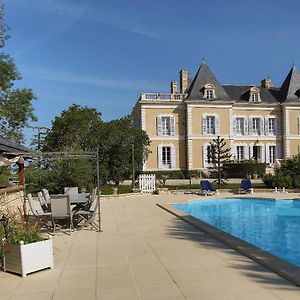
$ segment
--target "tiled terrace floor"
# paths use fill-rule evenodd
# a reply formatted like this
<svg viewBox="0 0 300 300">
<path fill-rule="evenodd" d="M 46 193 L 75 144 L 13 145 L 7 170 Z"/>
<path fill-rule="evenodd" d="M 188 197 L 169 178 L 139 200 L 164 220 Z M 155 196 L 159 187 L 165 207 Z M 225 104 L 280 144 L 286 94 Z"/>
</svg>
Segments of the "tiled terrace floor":
<svg viewBox="0 0 300 300">
<path fill-rule="evenodd" d="M 161 203 L 182 201 L 196 198 L 196 195 L 166 195 L 156 196 L 151 195 L 124 198 L 102 199 L 103 232 L 99 233 L 87 230 L 72 233 L 71 237 L 61 233 L 54 237 L 55 269 L 44 271 L 29 275 L 24 279 L 14 275 L 0 272 L 0 300 L 28 299 L 32 300 L 39 299 L 86 299 L 146 300 L 213 299 L 263 300 L 274 299 L 300 299 L 300 288 L 292 284 L 254 262 L 212 239 L 159 208 L 154 204 Z"/>
</svg>

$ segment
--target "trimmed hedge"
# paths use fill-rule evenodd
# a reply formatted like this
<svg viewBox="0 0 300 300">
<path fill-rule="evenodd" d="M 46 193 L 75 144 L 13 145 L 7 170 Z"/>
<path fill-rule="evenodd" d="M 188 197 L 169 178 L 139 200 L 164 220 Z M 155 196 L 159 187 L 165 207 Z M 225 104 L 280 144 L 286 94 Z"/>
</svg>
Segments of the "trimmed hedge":
<svg viewBox="0 0 300 300">
<path fill-rule="evenodd" d="M 223 168 L 224 172 L 228 178 L 244 178 L 248 176 L 252 177 L 256 175 L 261 178 L 265 173 L 266 169 L 266 164 L 257 162 L 258 161 L 252 160 L 246 160 L 248 161 L 236 162 L 235 162 L 224 164 Z"/>
<path fill-rule="evenodd" d="M 169 170 L 166 170 L 162 171 L 156 171 L 142 172 L 141 174 L 145 173 L 146 174 L 155 174 L 157 179 L 180 179 L 199 178 L 207 178 L 207 175 L 200 170 L 173 170 L 175 171 Z"/>
</svg>

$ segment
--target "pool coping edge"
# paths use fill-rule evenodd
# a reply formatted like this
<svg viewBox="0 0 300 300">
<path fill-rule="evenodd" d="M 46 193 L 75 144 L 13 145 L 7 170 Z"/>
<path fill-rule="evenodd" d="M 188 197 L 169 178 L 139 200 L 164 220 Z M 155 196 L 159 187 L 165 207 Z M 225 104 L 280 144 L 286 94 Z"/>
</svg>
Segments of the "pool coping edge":
<svg viewBox="0 0 300 300">
<path fill-rule="evenodd" d="M 172 204 L 157 204 L 156 205 L 166 211 L 170 213 L 189 224 L 195 227 L 203 232 L 219 241 L 256 262 L 277 274 L 300 287 L 300 268 L 278 257 L 247 242 L 216 228 L 211 225 L 192 216 L 180 211 L 176 209 L 171 206 Z"/>
</svg>

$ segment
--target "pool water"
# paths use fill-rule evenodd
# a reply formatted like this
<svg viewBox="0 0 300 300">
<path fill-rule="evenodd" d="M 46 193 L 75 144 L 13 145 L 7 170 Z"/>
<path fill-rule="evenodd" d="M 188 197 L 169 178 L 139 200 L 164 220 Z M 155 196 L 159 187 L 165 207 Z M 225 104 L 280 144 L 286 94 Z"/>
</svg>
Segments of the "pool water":
<svg viewBox="0 0 300 300">
<path fill-rule="evenodd" d="M 182 204 L 174 204 L 173 207 L 207 223 L 217 228 L 256 246 L 296 265 L 300 267 L 300 199 L 282 200 L 277 200 L 257 198 L 225 198 L 221 199 L 197 200 Z"/>
</svg>

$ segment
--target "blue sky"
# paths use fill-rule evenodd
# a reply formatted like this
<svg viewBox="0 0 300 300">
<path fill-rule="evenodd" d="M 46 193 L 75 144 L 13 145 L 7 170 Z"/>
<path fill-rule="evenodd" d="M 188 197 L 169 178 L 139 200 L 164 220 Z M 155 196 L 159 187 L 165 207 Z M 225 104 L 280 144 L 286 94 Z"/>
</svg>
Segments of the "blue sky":
<svg viewBox="0 0 300 300">
<path fill-rule="evenodd" d="M 121 117 L 130 113 L 141 92 L 168 92 L 170 81 L 178 79 L 179 68 L 186 67 L 193 77 L 203 57 L 221 83 L 242 84 L 259 84 L 264 77 L 271 76 L 274 85 L 280 85 L 294 62 L 300 70 L 300 37 L 299 1 L 247 1 L 157 0 L 3 0 L 5 7 L 5 21 L 11 27 L 10 38 L 5 49 L 14 59 L 23 79 L 18 85 L 32 88 L 38 98 L 34 103 L 35 113 L 39 119 L 34 125 L 51 126 L 52 119 L 73 103 L 96 108 L 100 111 L 105 121 Z M 30 137 L 32 131 L 26 130 L 26 137 Z"/>
</svg>

